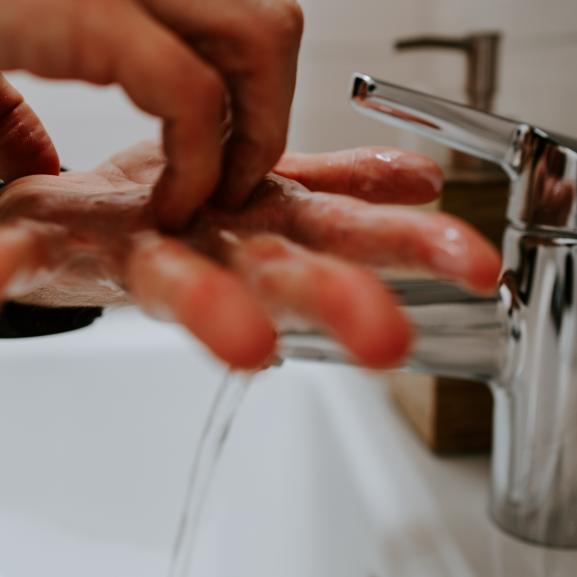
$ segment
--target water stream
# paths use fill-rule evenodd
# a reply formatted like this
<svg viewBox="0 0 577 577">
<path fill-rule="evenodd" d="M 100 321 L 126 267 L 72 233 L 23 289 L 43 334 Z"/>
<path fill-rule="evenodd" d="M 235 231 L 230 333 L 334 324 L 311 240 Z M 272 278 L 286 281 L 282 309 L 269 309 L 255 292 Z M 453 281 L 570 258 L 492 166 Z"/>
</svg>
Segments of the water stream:
<svg viewBox="0 0 577 577">
<path fill-rule="evenodd" d="M 195 450 L 178 529 L 170 562 L 168 577 L 192 577 L 190 573 L 193 555 L 204 504 L 210 490 L 210 486 L 232 426 L 248 390 L 253 375 L 249 373 L 231 372 L 226 373 L 214 397 L 204 425 L 200 439 Z"/>
</svg>

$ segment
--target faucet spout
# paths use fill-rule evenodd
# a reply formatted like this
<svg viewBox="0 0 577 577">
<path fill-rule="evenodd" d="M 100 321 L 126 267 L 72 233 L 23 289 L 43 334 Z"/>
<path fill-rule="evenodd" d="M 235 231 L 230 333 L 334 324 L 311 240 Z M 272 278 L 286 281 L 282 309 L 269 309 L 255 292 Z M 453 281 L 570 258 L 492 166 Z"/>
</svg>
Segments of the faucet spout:
<svg viewBox="0 0 577 577">
<path fill-rule="evenodd" d="M 399 297 L 415 331 L 416 339 L 412 352 L 402 369 L 442 376 L 462 378 L 484 382 L 495 380 L 501 372 L 506 348 L 506 327 L 500 315 L 496 297 L 481 298 L 473 296 L 448 283 L 429 280 L 389 281 Z M 280 353 L 283 358 L 294 358 L 338 362 L 352 362 L 344 350 L 331 339 L 307 328 L 289 327 L 283 332 L 280 341 Z"/>
<path fill-rule="evenodd" d="M 495 400 L 491 508 L 496 523 L 519 538 L 544 545 L 577 548 L 577 323 L 577 283 L 574 278 L 577 259 L 577 140 L 524 123 L 516 122 L 357 74 L 353 86 L 353 104 L 358 110 L 382 122 L 404 128 L 501 166 L 511 179 L 507 216 L 508 224 L 503 244 L 503 270 L 497 303 L 438 296 L 433 284 L 424 287 L 425 303 L 410 302 L 418 291 L 406 290 L 407 311 L 420 335 L 408 364 L 413 368 L 451 376 L 474 378 L 491 383 Z"/>
<path fill-rule="evenodd" d="M 356 110 L 381 122 L 411 131 L 481 159 L 500 165 L 511 178 L 515 178 L 518 173 L 517 143 L 519 139 L 519 134 L 525 131 L 525 127 L 513 121 L 443 99 L 378 80 L 368 75 L 356 73 L 353 78 L 352 103 Z"/>
</svg>

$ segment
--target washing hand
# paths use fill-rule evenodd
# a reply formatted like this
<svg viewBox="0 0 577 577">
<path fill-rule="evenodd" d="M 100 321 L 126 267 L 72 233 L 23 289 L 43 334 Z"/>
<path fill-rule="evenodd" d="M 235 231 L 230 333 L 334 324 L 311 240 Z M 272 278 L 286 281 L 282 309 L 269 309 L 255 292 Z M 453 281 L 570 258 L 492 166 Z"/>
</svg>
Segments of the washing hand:
<svg viewBox="0 0 577 577">
<path fill-rule="evenodd" d="M 45 306 L 103 305 L 134 301 L 152 315 L 181 323 L 226 362 L 237 367 L 259 367 L 275 352 L 275 326 L 272 319 L 289 314 L 304 318 L 340 340 L 360 363 L 376 367 L 394 366 L 407 352 L 411 339 L 410 327 L 392 295 L 368 267 L 400 266 L 416 267 L 481 292 L 494 290 L 501 262 L 496 250 L 468 225 L 442 213 L 427 213 L 386 203 L 415 203 L 431 201 L 440 191 L 442 179 L 439 169 L 430 161 L 414 154 L 375 148 L 322 155 L 287 155 L 259 186 L 241 212 L 227 212 L 205 204 L 185 231 L 177 236 L 166 236 L 157 229 L 149 200 L 165 162 L 157 143 L 143 143 L 118 155 L 94 171 L 53 176 L 29 176 L 15 180 L 0 192 L 0 293 L 5 298 Z"/>
<path fill-rule="evenodd" d="M 284 148 L 295 79 L 298 52 L 303 22 L 296 0 L 209 0 L 14 0 L 1 3 L 0 24 L 0 71 L 23 70 L 48 78 L 81 80 L 101 85 L 116 84 L 121 86 L 139 108 L 164 120 L 164 145 L 167 163 L 155 189 L 154 200 L 157 220 L 165 229 L 182 229 L 195 210 L 218 188 L 222 203 L 240 205 L 254 187 L 279 159 Z M 0 76 L 0 178 L 7 180 L 30 172 L 31 163 L 35 168 L 34 173 L 58 174 L 59 164 L 55 150 L 35 116 L 5 79 Z M 223 121 L 229 112 L 232 119 L 230 138 L 223 149 Z"/>
</svg>

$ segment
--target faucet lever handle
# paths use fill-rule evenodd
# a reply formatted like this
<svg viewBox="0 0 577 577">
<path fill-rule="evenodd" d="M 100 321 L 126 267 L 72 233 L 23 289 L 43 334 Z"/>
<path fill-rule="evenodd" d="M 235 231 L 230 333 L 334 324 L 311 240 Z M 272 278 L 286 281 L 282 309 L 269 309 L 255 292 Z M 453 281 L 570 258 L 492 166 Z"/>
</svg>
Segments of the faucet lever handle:
<svg viewBox="0 0 577 577">
<path fill-rule="evenodd" d="M 518 174 L 517 165 L 519 160 L 516 155 L 515 143 L 519 134 L 525 127 L 513 121 L 443 99 L 378 80 L 368 75 L 358 73 L 353 76 L 352 102 L 355 109 L 382 122 L 415 132 L 453 148 L 499 165 L 514 179 Z"/>
</svg>

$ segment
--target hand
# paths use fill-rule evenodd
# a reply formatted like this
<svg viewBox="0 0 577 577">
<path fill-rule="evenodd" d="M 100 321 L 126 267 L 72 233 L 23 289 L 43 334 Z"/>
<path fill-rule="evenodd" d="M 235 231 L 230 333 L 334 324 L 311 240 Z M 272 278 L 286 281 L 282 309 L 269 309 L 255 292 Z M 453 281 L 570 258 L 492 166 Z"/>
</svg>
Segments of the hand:
<svg viewBox="0 0 577 577">
<path fill-rule="evenodd" d="M 195 210 L 216 190 L 221 174 L 223 123 L 228 103 L 232 113 L 232 133 L 224 154 L 224 179 L 219 186 L 223 201 L 232 205 L 241 204 L 255 186 L 277 161 L 284 148 L 295 79 L 297 58 L 302 26 L 302 14 L 295 0 L 209 0 L 56 0 L 18 0 L 2 3 L 0 22 L 0 70 L 23 69 L 47 78 L 84 80 L 96 84 L 118 83 L 141 109 L 164 120 L 164 145 L 167 163 L 156 188 L 154 202 L 160 224 L 165 228 L 182 229 Z M 7 153 L 0 161 L 0 178 L 7 180 L 16 175 L 36 173 L 57 174 L 59 165 L 55 150 L 37 119 L 10 85 L 0 77 L 0 153 Z"/>
<path fill-rule="evenodd" d="M 231 213 L 207 206 L 200 210 L 189 229 L 178 237 L 166 237 L 155 229 L 148 199 L 165 162 L 156 144 L 144 143 L 118 155 L 92 172 L 22 178 L 5 187 L 0 197 L 0 295 L 32 304 L 63 306 L 105 305 L 133 300 L 151 314 L 180 322 L 227 362 L 236 367 L 259 367 L 274 351 L 275 331 L 271 317 L 289 313 L 305 318 L 339 339 L 359 362 L 371 366 L 392 366 L 406 354 L 411 338 L 409 325 L 392 295 L 366 266 L 413 266 L 457 282 L 470 289 L 484 292 L 494 290 L 501 262 L 495 249 L 469 226 L 446 214 L 420 212 L 397 206 L 383 206 L 376 202 L 426 202 L 438 196 L 443 178 L 433 162 L 413 154 L 377 148 L 322 155 L 287 155 L 257 190 L 243 211 Z"/>
</svg>

